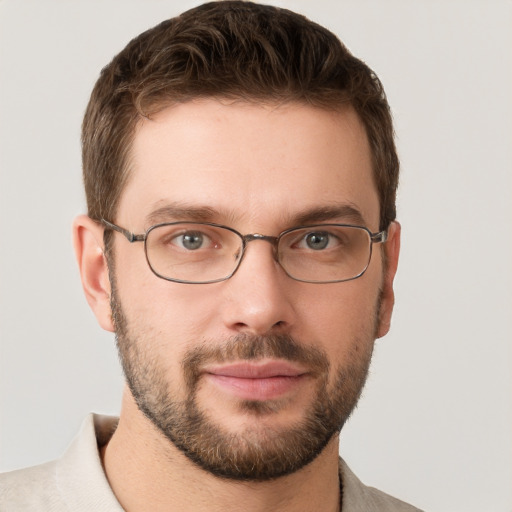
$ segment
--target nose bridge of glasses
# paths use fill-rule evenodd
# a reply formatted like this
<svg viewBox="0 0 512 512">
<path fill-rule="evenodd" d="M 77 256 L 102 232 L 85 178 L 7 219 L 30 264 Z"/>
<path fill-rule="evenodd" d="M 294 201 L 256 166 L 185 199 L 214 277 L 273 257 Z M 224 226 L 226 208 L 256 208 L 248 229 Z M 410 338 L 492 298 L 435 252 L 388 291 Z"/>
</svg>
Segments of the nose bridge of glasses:
<svg viewBox="0 0 512 512">
<path fill-rule="evenodd" d="M 257 233 L 252 234 L 248 234 L 243 236 L 244 247 L 250 242 L 259 240 L 260 241 L 266 241 L 272 245 L 273 253 L 274 258 L 277 259 L 277 248 L 279 237 L 264 235 Z"/>
</svg>

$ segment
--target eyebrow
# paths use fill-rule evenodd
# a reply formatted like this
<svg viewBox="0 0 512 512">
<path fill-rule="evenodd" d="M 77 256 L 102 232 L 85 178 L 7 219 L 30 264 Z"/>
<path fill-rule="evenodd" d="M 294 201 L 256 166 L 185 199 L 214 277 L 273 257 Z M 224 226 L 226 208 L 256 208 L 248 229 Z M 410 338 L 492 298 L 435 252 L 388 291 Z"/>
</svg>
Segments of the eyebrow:
<svg viewBox="0 0 512 512">
<path fill-rule="evenodd" d="M 310 209 L 307 209 L 293 216 L 293 224 L 298 225 L 329 221 L 332 222 L 339 221 L 348 222 L 359 225 L 365 225 L 363 216 L 359 210 L 353 204 L 343 204 L 318 207 Z"/>
<path fill-rule="evenodd" d="M 146 222 L 150 225 L 172 221 L 190 221 L 207 222 L 212 221 L 220 216 L 221 212 L 211 207 L 205 206 L 195 206 L 179 202 L 172 202 L 157 208 L 147 215 Z"/>
<path fill-rule="evenodd" d="M 223 222 L 233 222 L 237 217 L 233 212 L 208 206 L 197 206 L 181 202 L 166 203 L 152 211 L 147 215 L 146 220 L 148 226 L 166 222 L 181 221 L 214 222 L 222 221 Z M 284 223 L 289 226 L 297 226 L 325 222 L 346 222 L 357 225 L 365 225 L 363 216 L 356 206 L 347 203 L 322 206 L 305 209 L 289 216 Z"/>
</svg>

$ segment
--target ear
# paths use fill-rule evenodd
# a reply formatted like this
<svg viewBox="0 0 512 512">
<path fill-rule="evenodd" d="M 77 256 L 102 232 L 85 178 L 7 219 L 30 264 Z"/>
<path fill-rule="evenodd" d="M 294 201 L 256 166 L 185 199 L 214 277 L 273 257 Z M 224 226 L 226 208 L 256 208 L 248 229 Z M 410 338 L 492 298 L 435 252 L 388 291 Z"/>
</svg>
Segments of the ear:
<svg viewBox="0 0 512 512">
<path fill-rule="evenodd" d="M 103 233 L 104 229 L 101 225 L 85 215 L 81 215 L 74 220 L 73 227 L 73 242 L 75 253 L 79 268 L 83 289 L 88 303 L 102 328 L 108 331 L 114 332 L 110 302 L 110 295 L 111 291 L 106 258 L 103 251 Z"/>
<path fill-rule="evenodd" d="M 386 262 L 385 274 L 383 279 L 380 309 L 379 314 L 379 323 L 377 333 L 377 339 L 387 334 L 390 328 L 391 318 L 394 305 L 394 296 L 393 283 L 398 264 L 400 248 L 401 225 L 396 221 L 392 221 L 388 230 L 388 238 L 385 244 L 382 245 L 385 252 Z"/>
</svg>

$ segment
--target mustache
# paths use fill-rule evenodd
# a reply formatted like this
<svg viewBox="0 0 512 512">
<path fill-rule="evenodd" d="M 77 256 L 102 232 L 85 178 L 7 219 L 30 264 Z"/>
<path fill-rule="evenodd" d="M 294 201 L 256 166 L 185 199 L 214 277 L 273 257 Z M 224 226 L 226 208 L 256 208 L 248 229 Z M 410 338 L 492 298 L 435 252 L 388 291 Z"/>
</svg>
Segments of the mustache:
<svg viewBox="0 0 512 512">
<path fill-rule="evenodd" d="M 200 345 L 188 351 L 183 360 L 182 365 L 186 382 L 190 387 L 194 387 L 199 379 L 201 368 L 207 364 L 241 361 L 256 361 L 264 359 L 283 359 L 304 365 L 313 374 L 320 374 L 328 371 L 330 365 L 326 354 L 320 349 L 298 343 L 294 338 L 287 334 L 255 335 L 241 333 L 226 340 L 220 345 L 213 342 L 205 341 Z"/>
</svg>

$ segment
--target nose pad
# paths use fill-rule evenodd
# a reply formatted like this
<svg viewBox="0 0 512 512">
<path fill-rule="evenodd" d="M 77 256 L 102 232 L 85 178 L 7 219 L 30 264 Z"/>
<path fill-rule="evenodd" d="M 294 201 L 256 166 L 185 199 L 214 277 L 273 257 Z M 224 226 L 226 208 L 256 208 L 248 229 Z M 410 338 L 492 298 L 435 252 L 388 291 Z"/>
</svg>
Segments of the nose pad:
<svg viewBox="0 0 512 512">
<path fill-rule="evenodd" d="M 261 335 L 278 330 L 282 331 L 290 328 L 294 321 L 295 314 L 291 299 L 291 293 L 287 286 L 289 279 L 279 264 L 276 257 L 276 237 L 270 237 L 256 234 L 246 241 L 269 241 L 272 246 L 271 258 L 264 244 L 254 244 L 250 248 L 246 247 L 243 256 L 236 273 L 226 283 L 226 299 L 224 309 L 222 313 L 224 324 L 231 330 Z"/>
<path fill-rule="evenodd" d="M 265 235 L 256 233 L 252 234 L 248 234 L 243 237 L 244 243 L 245 248 L 249 242 L 258 240 L 259 241 L 265 241 L 271 244 L 273 251 L 274 255 L 277 254 L 277 247 L 279 239 L 278 237 Z"/>
<path fill-rule="evenodd" d="M 272 247 L 272 255 L 274 260 L 279 264 L 278 251 L 278 246 L 279 238 L 274 236 L 263 235 L 261 234 L 256 233 L 243 236 L 243 254 L 238 266 L 240 266 L 243 259 L 247 250 L 248 244 L 253 241 L 264 241 L 269 243 Z M 236 254 L 237 259 L 239 254 Z"/>
</svg>

